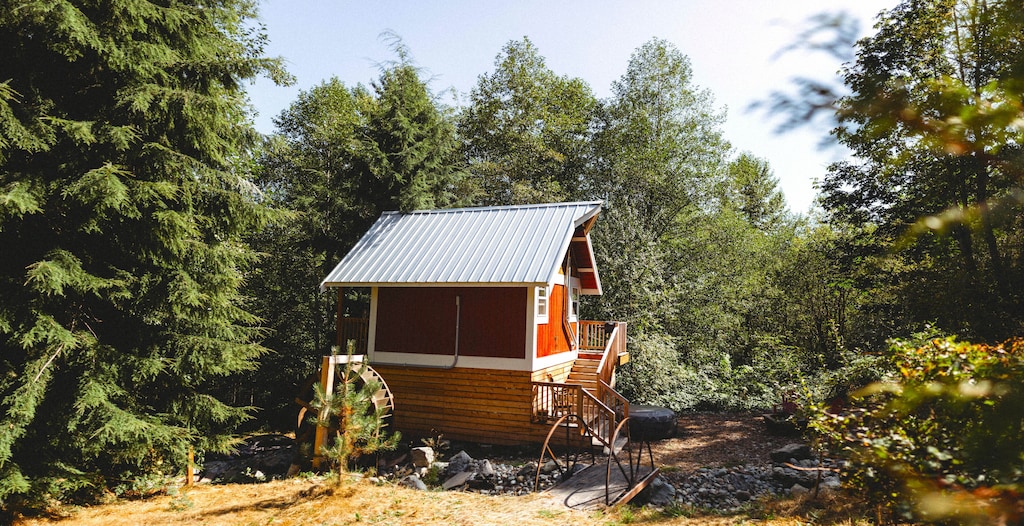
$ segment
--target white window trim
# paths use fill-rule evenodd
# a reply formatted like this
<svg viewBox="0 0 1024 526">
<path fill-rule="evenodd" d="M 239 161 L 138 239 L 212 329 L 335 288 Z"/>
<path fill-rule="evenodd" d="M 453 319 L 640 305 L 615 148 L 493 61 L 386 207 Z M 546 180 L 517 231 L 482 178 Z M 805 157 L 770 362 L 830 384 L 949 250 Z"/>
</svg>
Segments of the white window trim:
<svg viewBox="0 0 1024 526">
<path fill-rule="evenodd" d="M 578 309 L 579 311 L 579 302 L 581 294 L 580 282 L 577 278 L 572 278 L 569 293 L 568 309 L 569 311 L 568 320 L 572 323 L 578 322 L 579 316 Z"/>
<path fill-rule="evenodd" d="M 540 286 L 535 288 L 534 294 L 535 302 L 536 323 L 541 324 L 546 324 L 549 322 L 550 302 L 550 286 Z"/>
</svg>

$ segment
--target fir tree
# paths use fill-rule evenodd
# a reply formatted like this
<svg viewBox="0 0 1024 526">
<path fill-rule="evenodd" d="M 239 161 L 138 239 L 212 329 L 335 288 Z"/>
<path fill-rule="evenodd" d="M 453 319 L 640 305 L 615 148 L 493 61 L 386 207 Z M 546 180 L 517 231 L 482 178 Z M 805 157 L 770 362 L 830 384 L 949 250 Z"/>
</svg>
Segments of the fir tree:
<svg viewBox="0 0 1024 526">
<path fill-rule="evenodd" d="M 261 224 L 266 213 L 254 203 L 250 182 L 237 168 L 254 139 L 241 82 L 264 73 L 285 81 L 277 61 L 262 57 L 263 34 L 250 28 L 255 3 L 247 0 L 184 1 L 163 5 L 143 0 L 96 2 L 57 0 L 12 0 L 0 8 L 0 66 L 6 81 L 0 84 L 0 302 L 0 507 L 8 510 L 26 500 L 85 496 L 179 464 L 190 444 L 201 450 L 225 450 L 230 444 L 230 427 L 247 418 L 247 408 L 231 406 L 213 394 L 228 375 L 254 366 L 262 352 L 255 318 L 246 311 L 239 289 L 254 254 L 240 241 L 240 234 Z"/>
</svg>

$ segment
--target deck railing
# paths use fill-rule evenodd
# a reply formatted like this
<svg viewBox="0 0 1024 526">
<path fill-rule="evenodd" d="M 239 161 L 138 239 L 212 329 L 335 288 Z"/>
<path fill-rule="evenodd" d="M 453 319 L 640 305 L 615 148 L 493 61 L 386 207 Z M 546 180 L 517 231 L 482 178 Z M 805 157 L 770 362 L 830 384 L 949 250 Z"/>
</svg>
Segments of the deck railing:
<svg viewBox="0 0 1024 526">
<path fill-rule="evenodd" d="M 615 322 L 610 323 L 601 321 L 579 321 L 580 339 L 580 349 L 584 351 L 591 350 L 604 350 L 611 331 L 608 327 Z"/>
<path fill-rule="evenodd" d="M 625 353 L 626 333 L 626 323 L 622 322 L 605 322 L 601 331 L 603 338 L 602 355 L 597 370 L 598 379 L 610 386 L 614 386 L 614 374 L 620 354 Z"/>
<path fill-rule="evenodd" d="M 620 420 L 629 417 L 629 401 L 601 379 L 598 382 L 602 403 L 611 409 Z"/>
<path fill-rule="evenodd" d="M 340 348 L 340 353 L 343 354 L 350 352 L 357 355 L 366 354 L 368 345 L 368 336 L 369 322 L 368 318 L 341 317 L 338 321 L 338 344 Z"/>
<path fill-rule="evenodd" d="M 550 423 L 568 415 L 576 415 L 582 420 L 601 443 L 607 446 L 620 419 L 614 410 L 578 384 L 546 382 L 532 382 L 534 403 L 533 420 L 540 423 Z"/>
</svg>

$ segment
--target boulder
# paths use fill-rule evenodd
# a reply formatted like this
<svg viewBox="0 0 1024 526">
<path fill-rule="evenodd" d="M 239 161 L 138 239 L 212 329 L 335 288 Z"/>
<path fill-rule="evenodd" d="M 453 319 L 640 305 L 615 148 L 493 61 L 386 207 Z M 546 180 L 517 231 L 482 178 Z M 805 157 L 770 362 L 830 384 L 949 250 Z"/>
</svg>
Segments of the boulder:
<svg viewBox="0 0 1024 526">
<path fill-rule="evenodd" d="M 447 490 L 459 487 L 465 484 L 474 477 L 475 473 L 470 471 L 462 471 L 446 479 L 442 484 L 442 489 Z"/>
<path fill-rule="evenodd" d="M 808 459 L 815 459 L 816 457 L 808 444 L 798 443 L 791 443 L 771 452 L 770 457 L 773 462 L 782 463 L 794 459 L 798 461 Z"/>
<path fill-rule="evenodd" d="M 428 490 L 426 484 L 415 474 L 411 474 L 402 479 L 400 483 L 403 486 L 418 490 L 424 491 Z"/>
<path fill-rule="evenodd" d="M 425 447 L 418 447 L 411 449 L 410 454 L 413 466 L 418 467 L 428 467 L 435 461 L 435 454 L 432 448 L 424 446 Z"/>
<path fill-rule="evenodd" d="M 656 477 L 649 486 L 643 490 L 641 498 L 650 505 L 660 507 L 671 505 L 675 501 L 676 489 L 670 484 L 666 482 L 660 477 Z"/>
<path fill-rule="evenodd" d="M 473 459 L 463 450 L 458 453 L 449 459 L 448 465 L 445 472 L 449 476 L 466 471 L 468 470 Z"/>
</svg>

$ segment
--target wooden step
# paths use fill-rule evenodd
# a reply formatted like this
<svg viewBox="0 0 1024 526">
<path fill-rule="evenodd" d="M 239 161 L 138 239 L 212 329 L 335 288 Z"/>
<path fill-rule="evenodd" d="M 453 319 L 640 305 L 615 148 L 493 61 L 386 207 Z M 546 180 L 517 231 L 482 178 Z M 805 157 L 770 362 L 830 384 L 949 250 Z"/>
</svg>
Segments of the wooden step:
<svg viewBox="0 0 1024 526">
<path fill-rule="evenodd" d="M 597 379 L 594 377 L 577 377 L 569 376 L 568 382 L 581 385 L 584 389 L 596 389 L 597 385 Z"/>
<path fill-rule="evenodd" d="M 601 362 L 597 360 L 576 359 L 574 362 L 572 367 L 574 370 L 579 369 L 587 369 L 596 371 Z"/>
</svg>

